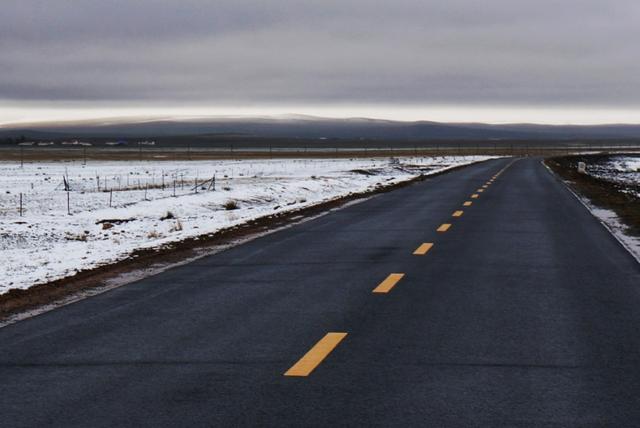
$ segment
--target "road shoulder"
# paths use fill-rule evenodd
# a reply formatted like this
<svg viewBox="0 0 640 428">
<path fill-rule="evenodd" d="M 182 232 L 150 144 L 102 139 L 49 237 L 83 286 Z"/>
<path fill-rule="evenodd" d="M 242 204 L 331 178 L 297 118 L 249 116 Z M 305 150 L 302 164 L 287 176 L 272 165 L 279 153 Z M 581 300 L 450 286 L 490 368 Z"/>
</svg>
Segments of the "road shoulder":
<svg viewBox="0 0 640 428">
<path fill-rule="evenodd" d="M 601 179 L 588 174 L 582 174 L 577 172 L 577 163 L 592 160 L 591 156 L 565 156 L 545 159 L 541 162 L 555 178 L 563 184 L 620 243 L 640 264 L 640 199 L 625 191 L 624 186 Z"/>
</svg>

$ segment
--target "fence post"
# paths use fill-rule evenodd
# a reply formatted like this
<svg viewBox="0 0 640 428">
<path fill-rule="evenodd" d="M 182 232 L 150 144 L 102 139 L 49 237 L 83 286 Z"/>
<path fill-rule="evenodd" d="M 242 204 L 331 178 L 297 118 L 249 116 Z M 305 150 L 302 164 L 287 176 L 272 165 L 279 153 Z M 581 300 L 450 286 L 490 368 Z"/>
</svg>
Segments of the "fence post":
<svg viewBox="0 0 640 428">
<path fill-rule="evenodd" d="M 67 207 L 68 215 L 71 215 L 70 210 L 70 192 L 69 190 L 65 193 L 67 193 Z"/>
<path fill-rule="evenodd" d="M 24 216 L 23 215 L 23 195 L 24 194 L 20 193 L 20 202 L 19 209 L 20 217 Z"/>
<path fill-rule="evenodd" d="M 110 189 L 109 205 L 109 207 L 112 207 L 112 199 L 113 189 Z"/>
</svg>

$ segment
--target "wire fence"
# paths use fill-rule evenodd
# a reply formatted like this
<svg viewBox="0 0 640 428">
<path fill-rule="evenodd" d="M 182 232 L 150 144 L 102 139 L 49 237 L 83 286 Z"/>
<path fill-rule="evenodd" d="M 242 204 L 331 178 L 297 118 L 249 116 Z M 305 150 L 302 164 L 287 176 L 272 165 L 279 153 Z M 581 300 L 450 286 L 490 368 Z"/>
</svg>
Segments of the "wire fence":
<svg viewBox="0 0 640 428">
<path fill-rule="evenodd" d="M 586 143 L 562 141 L 556 142 L 543 141 L 539 142 L 515 143 L 497 141 L 495 142 L 461 143 L 446 143 L 426 145 L 374 145 L 361 147 L 348 145 L 331 147 L 323 146 L 281 147 L 283 146 L 237 147 L 232 145 L 219 147 L 159 147 L 155 146 L 125 147 L 86 146 L 79 147 L 39 146 L 35 143 L 24 146 L 8 146 L 0 147 L 0 161 L 30 162 L 41 160 L 80 161 L 86 164 L 92 160 L 158 160 L 256 159 L 283 158 L 379 157 L 398 156 L 440 156 L 489 155 L 512 156 L 549 156 L 576 153 L 611 151 L 640 151 L 640 144 L 633 142 L 618 142 Z"/>
</svg>

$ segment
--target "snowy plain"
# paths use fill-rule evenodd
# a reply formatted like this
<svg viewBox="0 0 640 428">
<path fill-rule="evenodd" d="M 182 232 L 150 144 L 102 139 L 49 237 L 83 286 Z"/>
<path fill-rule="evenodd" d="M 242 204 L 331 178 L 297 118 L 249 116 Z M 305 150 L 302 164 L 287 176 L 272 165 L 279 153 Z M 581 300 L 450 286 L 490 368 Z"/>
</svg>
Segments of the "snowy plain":
<svg viewBox="0 0 640 428">
<path fill-rule="evenodd" d="M 624 191 L 640 198 L 640 155 L 635 156 L 627 155 L 617 155 L 610 157 L 607 161 L 594 164 L 587 166 L 587 171 L 590 175 L 613 182 L 628 186 Z"/>
<path fill-rule="evenodd" d="M 157 161 L 135 162 L 130 161 L 94 162 L 49 162 L 27 163 L 22 167 L 13 163 L 0 163 L 0 295 L 14 288 L 23 289 L 69 276 L 81 271 L 123 260 L 139 249 L 159 248 L 169 243 L 208 234 L 264 216 L 302 208 L 340 197 L 412 179 L 421 174 L 433 174 L 453 167 L 490 159 L 489 155 L 459 157 L 410 157 L 402 158 L 226 160 L 212 161 Z"/>
<path fill-rule="evenodd" d="M 640 199 L 640 156 L 636 155 L 617 155 L 611 157 L 605 162 L 587 165 L 587 172 L 591 175 L 620 185 L 619 190 Z M 590 210 L 611 232 L 629 251 L 640 263 L 640 237 L 631 235 L 627 232 L 627 228 L 614 211 L 594 206 L 588 199 L 581 197 L 582 201 Z"/>
</svg>

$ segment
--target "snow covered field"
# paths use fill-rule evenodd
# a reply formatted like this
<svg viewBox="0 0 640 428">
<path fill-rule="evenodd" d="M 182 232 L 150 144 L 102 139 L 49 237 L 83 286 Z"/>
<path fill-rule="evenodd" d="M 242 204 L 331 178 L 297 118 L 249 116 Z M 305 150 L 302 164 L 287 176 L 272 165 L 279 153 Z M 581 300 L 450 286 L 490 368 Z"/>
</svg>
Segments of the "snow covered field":
<svg viewBox="0 0 640 428">
<path fill-rule="evenodd" d="M 84 165 L 78 162 L 48 162 L 25 164 L 23 168 L 13 163 L 0 163 L 0 294 L 14 288 L 25 289 L 35 285 L 72 275 L 79 271 L 126 259 L 135 249 L 156 248 L 168 243 L 210 233 L 266 215 L 305 207 L 349 194 L 411 179 L 420 174 L 434 173 L 452 167 L 491 158 L 486 156 L 467 157 L 379 159 L 311 159 L 215 161 L 94 162 Z M 19 206 L 22 196 L 22 214 Z M 65 192 L 65 182 L 70 190 Z"/>
<path fill-rule="evenodd" d="M 640 155 L 615 155 L 607 158 L 604 162 L 591 163 L 587 165 L 587 171 L 589 175 L 617 184 L 616 191 L 622 192 L 640 198 Z M 598 219 L 607 226 L 616 237 L 633 255 L 640 263 L 640 237 L 629 235 L 627 228 L 613 210 L 596 207 L 587 198 L 581 198 L 585 204 Z"/>
<path fill-rule="evenodd" d="M 587 166 L 587 170 L 590 175 L 613 182 L 628 186 L 628 188 L 623 190 L 627 193 L 630 193 L 640 198 L 640 155 L 636 156 L 625 155 L 611 156 L 606 162 L 602 162 Z"/>
</svg>

